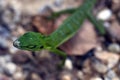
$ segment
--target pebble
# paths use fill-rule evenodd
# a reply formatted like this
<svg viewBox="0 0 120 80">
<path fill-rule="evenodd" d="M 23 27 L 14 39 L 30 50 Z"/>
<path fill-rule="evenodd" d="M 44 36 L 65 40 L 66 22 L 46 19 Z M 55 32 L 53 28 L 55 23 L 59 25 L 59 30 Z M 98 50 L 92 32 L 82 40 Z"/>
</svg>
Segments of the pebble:
<svg viewBox="0 0 120 80">
<path fill-rule="evenodd" d="M 0 73 L 0 80 L 13 80 L 11 78 L 4 74 Z"/>
<path fill-rule="evenodd" d="M 39 54 L 39 58 L 46 58 L 50 59 L 51 57 L 50 53 L 46 50 L 41 50 L 40 52 L 36 52 L 36 54 Z"/>
<path fill-rule="evenodd" d="M 110 70 L 107 72 L 107 76 L 110 78 L 116 77 L 116 73 L 112 70 Z"/>
<path fill-rule="evenodd" d="M 7 63 L 6 63 L 5 67 L 6 71 L 7 71 L 11 74 L 12 74 L 16 71 L 16 67 L 17 68 L 15 64 L 11 62 Z"/>
<path fill-rule="evenodd" d="M 8 65 L 7 64 L 8 62 L 11 63 L 11 57 L 8 55 L 3 55 L 5 56 L 0 56 L 0 72 L 2 72 L 7 69 L 7 72 L 11 74 L 14 70 L 13 68 L 12 68 Z M 8 68 L 9 68 L 9 69 L 8 70 Z"/>
<path fill-rule="evenodd" d="M 98 46 L 94 49 L 96 49 L 96 51 L 103 51 L 103 50 L 102 46 Z"/>
<path fill-rule="evenodd" d="M 94 77 L 89 80 L 104 80 L 102 78 L 98 77 Z"/>
<path fill-rule="evenodd" d="M 7 42 L 6 44 L 7 41 L 8 40 L 0 35 L 0 47 L 5 48 L 7 47 Z"/>
<path fill-rule="evenodd" d="M 110 37 L 119 41 L 120 41 L 120 34 L 119 36 L 120 32 L 120 26 L 118 21 L 117 20 L 113 20 L 110 27 L 108 28 L 106 28 L 106 29 L 110 35 Z"/>
<path fill-rule="evenodd" d="M 109 70 L 105 76 L 105 80 L 119 80 L 119 78 L 116 73 L 112 70 Z"/>
<path fill-rule="evenodd" d="M 32 54 L 28 51 L 17 51 L 16 53 L 18 54 L 13 54 L 12 56 L 12 60 L 16 63 L 20 64 L 27 63 L 30 58 L 29 59 L 29 55 Z"/>
<path fill-rule="evenodd" d="M 115 3 L 119 3 L 120 1 L 118 0 L 111 0 Z"/>
<path fill-rule="evenodd" d="M 4 57 L 2 56 L 0 56 L 0 67 L 4 67 L 6 63 L 6 61 Z"/>
<path fill-rule="evenodd" d="M 112 79 L 110 79 L 106 77 L 104 80 L 120 80 L 120 78 L 118 77 L 116 77 Z"/>
<path fill-rule="evenodd" d="M 11 55 L 5 55 L 4 57 L 6 61 L 7 62 L 11 62 Z"/>
<path fill-rule="evenodd" d="M 61 6 L 63 2 L 63 0 L 55 0 L 55 2 L 54 2 L 56 6 Z"/>
<path fill-rule="evenodd" d="M 104 22 L 104 24 L 103 24 L 105 28 L 109 28 L 111 26 L 109 22 Z"/>
<path fill-rule="evenodd" d="M 9 55 L 3 55 L 5 56 L 0 56 L 0 66 L 4 66 L 2 67 L 6 66 L 6 63 L 11 61 L 11 56 Z"/>
<path fill-rule="evenodd" d="M 101 20 L 105 20 L 104 21 L 109 19 L 112 15 L 112 11 L 109 9 L 103 9 L 105 10 L 101 10 L 97 15 L 97 18 Z"/>
<path fill-rule="evenodd" d="M 68 70 L 65 70 L 61 72 L 59 76 L 59 80 L 75 80 L 72 78 L 77 78 L 73 76 L 75 75 L 73 74 L 72 73 L 72 72 Z"/>
<path fill-rule="evenodd" d="M 14 13 L 9 9 L 8 9 L 4 11 L 3 10 L 2 19 L 5 23 L 11 25 L 9 24 L 13 23 L 14 15 L 13 17 Z"/>
<path fill-rule="evenodd" d="M 72 70 L 73 69 L 73 65 L 71 60 L 70 59 L 66 59 L 65 62 L 64 67 L 69 70 Z"/>
<path fill-rule="evenodd" d="M 119 53 L 120 51 L 120 46 L 116 43 L 112 43 L 114 44 L 110 44 L 108 47 L 108 50 L 111 52 Z"/>
<path fill-rule="evenodd" d="M 10 30 L 9 32 L 8 27 L 3 26 L 5 25 L 0 25 L 0 40 L 1 38 L 0 42 L 2 40 L 6 40 L 4 42 L 8 39 L 5 39 L 11 36 L 10 34 Z"/>
<path fill-rule="evenodd" d="M 0 0 L 0 9 L 3 8 L 7 7 L 6 6 L 6 0 Z"/>
<path fill-rule="evenodd" d="M 9 50 L 11 54 L 14 54 L 19 50 L 13 46 L 12 45 L 9 49 Z"/>
<path fill-rule="evenodd" d="M 119 55 L 111 52 L 103 51 L 101 52 L 97 52 L 96 51 L 95 56 L 103 62 L 107 62 L 107 66 L 108 68 L 112 68 L 118 63 L 119 59 Z"/>
<path fill-rule="evenodd" d="M 22 72 L 16 72 L 13 76 L 14 80 L 24 80 L 24 76 Z"/>
<path fill-rule="evenodd" d="M 93 69 L 100 73 L 106 73 L 108 70 L 107 66 L 103 63 L 100 61 L 96 59 L 96 60 L 91 61 L 92 63 Z"/>
<path fill-rule="evenodd" d="M 42 80 L 39 76 L 38 74 L 34 73 L 31 74 L 31 79 L 34 80 Z"/>
<path fill-rule="evenodd" d="M 82 79 L 84 79 L 84 75 L 82 71 L 78 71 L 77 73 L 77 77 L 81 80 Z"/>
<path fill-rule="evenodd" d="M 118 4 L 120 4 L 120 0 L 112 0 L 113 4 L 112 2 L 112 10 L 115 11 L 119 10 L 120 9 L 120 5 Z"/>
<path fill-rule="evenodd" d="M 111 80 L 120 80 L 120 78 L 119 77 L 115 77 Z"/>
<path fill-rule="evenodd" d="M 62 76 L 61 80 L 72 80 L 71 77 L 71 75 L 67 74 L 66 74 Z"/>
</svg>

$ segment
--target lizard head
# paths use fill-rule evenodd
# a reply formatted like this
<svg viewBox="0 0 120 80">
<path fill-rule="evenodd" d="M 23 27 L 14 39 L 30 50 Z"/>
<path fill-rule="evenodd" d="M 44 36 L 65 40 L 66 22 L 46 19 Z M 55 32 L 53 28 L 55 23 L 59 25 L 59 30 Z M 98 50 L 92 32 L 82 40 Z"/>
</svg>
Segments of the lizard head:
<svg viewBox="0 0 120 80">
<path fill-rule="evenodd" d="M 13 42 L 13 46 L 15 46 L 15 47 L 23 50 L 27 50 L 34 51 L 43 49 L 44 48 L 43 44 L 44 45 L 43 43 L 44 39 L 43 40 L 44 36 L 42 34 L 34 32 L 28 32 L 26 33 L 17 39 Z"/>
</svg>

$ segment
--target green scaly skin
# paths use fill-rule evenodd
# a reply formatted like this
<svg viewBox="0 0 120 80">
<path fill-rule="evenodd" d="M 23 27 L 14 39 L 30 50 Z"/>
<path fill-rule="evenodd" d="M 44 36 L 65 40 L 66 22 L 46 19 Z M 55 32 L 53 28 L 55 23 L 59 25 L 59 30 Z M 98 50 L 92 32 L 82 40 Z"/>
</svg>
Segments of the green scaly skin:
<svg viewBox="0 0 120 80">
<path fill-rule="evenodd" d="M 91 11 L 94 6 L 96 2 L 96 0 L 86 0 L 83 5 L 78 8 L 75 13 L 65 20 L 61 26 L 55 31 L 51 34 L 47 36 L 45 36 L 39 33 L 33 32 L 28 32 L 23 35 L 16 40 L 14 41 L 13 45 L 18 48 L 24 50 L 35 51 L 39 51 L 45 49 L 55 53 L 58 55 L 63 56 L 63 60 L 62 65 L 64 64 L 66 58 L 66 54 L 63 52 L 57 49 L 57 47 L 58 47 L 69 39 L 73 36 L 75 35 L 75 34 L 78 30 L 86 18 L 87 18 L 100 30 L 101 34 L 104 34 L 105 32 L 104 28 L 102 27 L 103 25 L 96 20 L 93 16 L 90 11 Z M 100 23 L 101 25 L 101 26 L 99 25 Z"/>
</svg>

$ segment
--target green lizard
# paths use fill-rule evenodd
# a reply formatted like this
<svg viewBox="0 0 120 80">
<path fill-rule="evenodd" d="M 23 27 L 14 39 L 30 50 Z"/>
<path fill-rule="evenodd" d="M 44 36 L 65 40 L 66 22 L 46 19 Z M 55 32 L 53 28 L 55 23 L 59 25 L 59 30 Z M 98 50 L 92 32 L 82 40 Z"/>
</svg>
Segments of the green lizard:
<svg viewBox="0 0 120 80">
<path fill-rule="evenodd" d="M 86 18 L 88 19 L 97 27 L 101 34 L 104 34 L 105 32 L 105 31 L 102 24 L 97 21 L 91 13 L 91 11 L 94 6 L 96 2 L 96 0 L 86 0 L 83 5 L 78 8 L 75 13 L 65 20 L 61 26 L 55 31 L 49 35 L 47 36 L 41 34 L 36 32 L 28 32 L 26 33 L 22 36 L 13 42 L 13 45 L 18 48 L 24 50 L 35 51 L 39 51 L 45 49 L 55 53 L 61 56 L 63 56 L 64 60 L 63 58 L 63 65 L 66 58 L 66 54 L 62 51 L 58 50 L 57 47 L 58 47 L 69 39 L 73 36 L 75 35 L 75 34 L 78 30 Z"/>
</svg>

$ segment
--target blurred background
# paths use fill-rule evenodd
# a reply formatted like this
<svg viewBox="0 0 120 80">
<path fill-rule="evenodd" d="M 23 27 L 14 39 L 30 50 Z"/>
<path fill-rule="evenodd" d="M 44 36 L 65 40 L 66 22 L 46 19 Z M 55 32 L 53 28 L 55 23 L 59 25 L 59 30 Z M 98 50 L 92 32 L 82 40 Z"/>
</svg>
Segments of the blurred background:
<svg viewBox="0 0 120 80">
<path fill-rule="evenodd" d="M 68 56 L 65 62 L 64 68 L 60 68 L 59 69 L 58 64 L 62 59 L 61 57 L 45 50 L 34 52 L 27 51 L 21 50 L 18 49 L 13 46 L 13 41 L 23 34 L 28 31 L 32 31 L 39 32 L 45 35 L 48 35 L 58 28 L 61 23 L 69 16 L 72 14 L 68 12 L 62 13 L 55 17 L 51 15 L 54 13 L 69 9 L 75 9 L 79 6 L 82 5 L 84 0 L 0 0 L 0 80 L 120 80 L 120 25 L 120 0 L 97 0 L 97 2 L 95 6 L 92 11 L 95 17 L 103 22 L 104 27 L 106 31 L 106 35 L 99 35 L 99 30 L 97 30 L 89 20 L 85 20 L 84 24 L 82 26 L 75 36 L 71 39 L 63 44 L 59 48 L 68 54 Z M 53 18 L 49 20 L 50 19 L 47 18 L 52 16 Z"/>
</svg>

